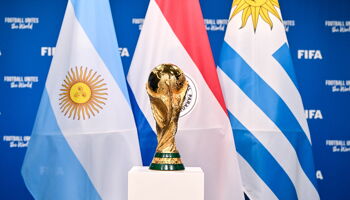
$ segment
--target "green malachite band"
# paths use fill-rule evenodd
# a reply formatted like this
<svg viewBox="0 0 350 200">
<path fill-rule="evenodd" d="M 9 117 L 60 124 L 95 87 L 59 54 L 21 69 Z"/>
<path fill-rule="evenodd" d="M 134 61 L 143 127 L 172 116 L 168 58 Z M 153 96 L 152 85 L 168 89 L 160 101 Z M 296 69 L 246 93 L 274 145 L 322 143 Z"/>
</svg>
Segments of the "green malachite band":
<svg viewBox="0 0 350 200">
<path fill-rule="evenodd" d="M 180 158 L 180 154 L 178 153 L 155 153 L 155 156 L 153 157 L 162 158 Z"/>
<path fill-rule="evenodd" d="M 182 170 L 186 169 L 185 168 L 183 164 L 156 164 L 152 163 L 149 168 L 149 169 L 154 170 L 171 171 Z"/>
</svg>

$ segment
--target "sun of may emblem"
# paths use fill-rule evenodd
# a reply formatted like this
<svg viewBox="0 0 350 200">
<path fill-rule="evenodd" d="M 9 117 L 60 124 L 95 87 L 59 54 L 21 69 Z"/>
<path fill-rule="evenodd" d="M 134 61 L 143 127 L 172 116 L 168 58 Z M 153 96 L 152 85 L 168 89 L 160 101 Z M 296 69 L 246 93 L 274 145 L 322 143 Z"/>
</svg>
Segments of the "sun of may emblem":
<svg viewBox="0 0 350 200">
<path fill-rule="evenodd" d="M 276 9 L 275 7 L 279 8 L 279 5 L 278 0 L 234 0 L 232 6 L 232 7 L 236 6 L 230 18 L 231 19 L 240 12 L 243 11 L 242 16 L 242 21 L 241 28 L 245 27 L 249 17 L 250 16 L 252 17 L 253 27 L 255 32 L 257 27 L 259 16 L 267 23 L 270 25 L 271 29 L 273 28 L 273 24 L 269 15 L 269 11 L 271 13 L 281 21 L 282 21 L 280 15 Z"/>
<path fill-rule="evenodd" d="M 72 68 L 68 72 L 62 85 L 59 101 L 60 108 L 62 113 L 69 118 L 78 119 L 87 119 L 91 117 L 91 115 L 95 116 L 95 114 L 99 113 L 106 101 L 108 96 L 106 84 L 102 78 L 96 72 L 91 69 L 80 67 L 81 68 L 75 67 L 74 69 Z"/>
</svg>

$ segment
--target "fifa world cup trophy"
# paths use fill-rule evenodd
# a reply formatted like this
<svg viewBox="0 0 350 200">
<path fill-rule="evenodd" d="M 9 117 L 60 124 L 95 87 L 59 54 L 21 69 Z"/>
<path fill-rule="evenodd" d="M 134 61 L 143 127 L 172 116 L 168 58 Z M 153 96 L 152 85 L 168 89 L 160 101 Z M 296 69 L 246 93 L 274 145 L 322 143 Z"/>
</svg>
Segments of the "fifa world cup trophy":
<svg viewBox="0 0 350 200">
<path fill-rule="evenodd" d="M 150 74 L 146 87 L 147 92 L 149 96 L 153 115 L 156 122 L 157 139 L 158 143 L 154 157 L 150 166 L 150 169 L 155 170 L 184 170 L 184 166 L 181 161 L 180 155 L 176 147 L 175 136 L 177 130 L 179 117 L 188 87 L 188 83 L 186 79 L 185 75 L 181 69 L 175 65 L 171 64 L 161 64 L 153 69 Z"/>
</svg>

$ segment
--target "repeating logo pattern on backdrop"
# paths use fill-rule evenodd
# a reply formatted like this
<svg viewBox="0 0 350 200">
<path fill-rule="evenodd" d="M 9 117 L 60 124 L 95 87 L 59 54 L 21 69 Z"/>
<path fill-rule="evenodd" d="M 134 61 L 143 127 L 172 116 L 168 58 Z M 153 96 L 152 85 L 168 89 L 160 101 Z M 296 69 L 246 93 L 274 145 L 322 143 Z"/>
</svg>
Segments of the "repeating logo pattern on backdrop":
<svg viewBox="0 0 350 200">
<path fill-rule="evenodd" d="M 10 29 L 28 29 L 33 30 L 34 27 L 33 26 L 34 24 L 38 24 L 39 22 L 39 18 L 37 17 L 5 17 L 4 20 L 5 23 L 10 24 Z"/>
<path fill-rule="evenodd" d="M 107 85 L 102 77 L 95 71 L 86 67 L 75 68 L 71 68 L 68 72 L 60 90 L 61 91 L 59 101 L 60 108 L 62 113 L 69 118 L 80 120 L 81 119 L 88 119 L 92 116 L 94 116 L 101 111 L 106 103 L 108 94 L 107 92 Z"/>
<path fill-rule="evenodd" d="M 347 1 L 338 1 L 334 3 L 330 1 L 296 1 L 280 0 L 284 24 L 288 37 L 298 81 L 305 107 L 305 115 L 308 121 L 312 138 L 316 165 L 318 182 L 321 199 L 345 199 L 349 196 L 348 189 L 350 174 L 345 166 L 349 165 L 348 157 L 350 153 L 350 143 L 348 122 L 350 85 L 348 58 L 350 42 L 350 17 L 348 12 L 350 5 Z M 56 2 L 39 0 L 42 9 L 27 1 L 21 0 L 15 0 L 10 3 L 3 0 L 0 4 L 1 21 L 0 26 L 0 68 L 1 79 L 0 92 L 9 98 L 2 98 L 0 114 L 0 146 L 4 155 L 12 165 L 0 165 L 1 177 L 1 182 L 7 185 L 10 190 L 0 189 L 3 199 L 29 199 L 30 195 L 25 187 L 19 171 L 22 164 L 24 150 L 29 140 L 35 116 L 51 61 L 51 57 L 55 55 L 55 47 L 67 1 Z M 111 0 L 111 4 L 119 45 L 115 50 L 115 54 L 120 53 L 123 62 L 124 70 L 127 74 L 133 56 L 135 47 L 144 19 L 148 3 L 133 0 L 125 2 Z M 232 0 L 210 0 L 201 2 L 204 20 L 216 61 L 218 62 L 223 39 L 230 13 Z M 240 20 L 237 28 L 241 27 L 242 14 L 248 15 L 245 30 L 249 27 L 253 28 L 253 15 L 257 21 L 257 32 L 263 26 L 270 27 L 262 15 L 265 15 L 261 8 L 277 9 L 276 0 L 234 0 L 235 6 L 240 10 L 236 15 Z M 189 89 L 185 102 L 188 107 L 184 108 L 180 116 L 190 117 L 195 108 L 189 109 L 192 103 L 198 104 L 199 99 L 196 100 Z M 109 102 L 99 99 L 105 104 L 99 104 L 103 109 L 95 105 L 96 110 L 90 106 L 91 111 L 86 107 L 91 119 L 103 116 L 98 112 L 106 112 Z M 55 104 L 59 105 L 63 100 L 60 95 L 65 78 L 61 78 L 57 83 Z M 86 105 L 88 103 L 76 103 L 69 99 L 67 108 Z M 107 81 L 108 90 L 104 91 L 109 94 L 101 96 L 111 100 L 111 86 Z M 89 121 L 89 115 L 80 113 L 80 121 Z M 268 11 L 269 18 L 274 22 L 278 19 L 272 12 Z M 70 110 L 66 115 L 66 120 L 73 120 L 74 109 L 69 119 Z M 92 66 L 84 65 L 83 70 L 87 67 L 87 74 Z M 62 112 L 63 106 L 59 112 L 63 117 L 66 111 Z M 78 109 L 74 119 L 78 121 Z M 70 67 L 75 71 L 75 65 L 65 67 Z M 259 3 L 265 3 L 261 6 L 255 6 Z M 277 24 L 273 23 L 274 31 Z M 20 122 L 21 126 L 13 125 Z M 238 2 L 242 4 L 239 9 Z M 253 9 L 258 14 L 253 14 Z"/>
</svg>

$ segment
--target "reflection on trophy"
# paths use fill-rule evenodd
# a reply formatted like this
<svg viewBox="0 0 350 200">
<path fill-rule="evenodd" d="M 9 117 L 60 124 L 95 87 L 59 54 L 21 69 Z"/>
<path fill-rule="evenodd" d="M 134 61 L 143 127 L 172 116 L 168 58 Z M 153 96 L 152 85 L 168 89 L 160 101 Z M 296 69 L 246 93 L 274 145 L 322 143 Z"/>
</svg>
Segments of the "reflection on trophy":
<svg viewBox="0 0 350 200">
<path fill-rule="evenodd" d="M 179 116 L 188 87 L 188 83 L 182 70 L 174 64 L 161 64 L 153 69 L 149 77 L 148 82 L 146 85 L 146 89 L 150 99 L 153 115 L 156 122 L 157 138 L 158 144 L 155 155 L 150 166 L 150 169 L 155 170 L 184 170 L 184 166 L 181 161 L 180 156 L 175 143 L 175 136 L 177 129 Z"/>
</svg>

